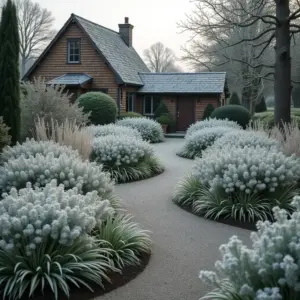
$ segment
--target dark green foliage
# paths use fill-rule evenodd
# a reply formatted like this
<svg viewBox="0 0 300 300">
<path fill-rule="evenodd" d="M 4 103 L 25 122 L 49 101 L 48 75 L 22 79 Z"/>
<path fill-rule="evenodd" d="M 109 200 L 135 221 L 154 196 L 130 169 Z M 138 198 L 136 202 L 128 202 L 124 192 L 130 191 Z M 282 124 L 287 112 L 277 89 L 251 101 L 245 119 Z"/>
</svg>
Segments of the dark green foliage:
<svg viewBox="0 0 300 300">
<path fill-rule="evenodd" d="M 213 105 L 209 103 L 206 107 L 204 111 L 202 119 L 205 120 L 203 119 L 208 119 L 211 115 L 214 110 L 215 109 Z"/>
<path fill-rule="evenodd" d="M 222 119 L 226 119 L 237 122 L 238 124 L 244 128 L 246 128 L 251 118 L 251 115 L 248 109 L 240 105 L 226 105 L 215 109 L 211 115 L 211 118 Z"/>
<path fill-rule="evenodd" d="M 141 118 L 144 116 L 140 114 L 135 112 L 122 112 L 124 113 L 120 113 L 119 119 L 122 119 L 130 117 L 131 118 Z"/>
<path fill-rule="evenodd" d="M 161 115 L 155 120 L 159 123 L 164 125 L 173 126 L 175 122 L 174 121 L 172 117 L 169 113 L 166 113 Z"/>
<path fill-rule="evenodd" d="M 11 136 L 9 134 L 9 128 L 3 123 L 3 119 L 4 118 L 0 117 L 0 153 L 4 147 L 8 145 L 10 145 L 11 140 Z"/>
<path fill-rule="evenodd" d="M 117 113 L 117 107 L 116 103 L 113 98 L 108 95 L 104 93 L 98 92 L 89 92 L 82 95 L 78 98 L 78 104 L 83 107 L 83 111 L 86 113 L 91 112 L 91 114 L 89 118 L 91 123 L 94 125 L 103 125 L 116 122 Z"/>
<path fill-rule="evenodd" d="M 234 105 L 239 105 L 241 104 L 238 94 L 235 92 L 233 92 L 229 100 L 229 103 L 227 104 Z"/>
<path fill-rule="evenodd" d="M 224 89 L 225 99 L 228 99 L 229 98 L 231 94 L 229 90 L 227 78 L 225 80 L 225 84 Z"/>
<path fill-rule="evenodd" d="M 299 86 L 294 88 L 293 87 L 292 93 L 292 97 L 293 103 L 295 108 L 300 108 L 300 88 Z"/>
<path fill-rule="evenodd" d="M 169 112 L 167 107 L 163 100 L 162 100 L 159 105 L 155 111 L 154 116 L 155 114 L 155 118 L 157 118 L 164 114 L 168 114 Z"/>
<path fill-rule="evenodd" d="M 2 10 L 2 14 L 0 28 L 0 116 L 3 116 L 4 123 L 10 128 L 10 134 L 12 138 L 12 143 L 14 144 L 19 140 L 20 132 L 20 102 L 19 71 L 19 43 L 18 22 L 16 8 L 15 4 L 10 0 L 8 0 Z"/>
<path fill-rule="evenodd" d="M 267 111 L 267 107 L 266 105 L 264 96 L 263 96 L 260 101 L 256 104 L 255 108 L 255 112 L 258 113 Z"/>
</svg>

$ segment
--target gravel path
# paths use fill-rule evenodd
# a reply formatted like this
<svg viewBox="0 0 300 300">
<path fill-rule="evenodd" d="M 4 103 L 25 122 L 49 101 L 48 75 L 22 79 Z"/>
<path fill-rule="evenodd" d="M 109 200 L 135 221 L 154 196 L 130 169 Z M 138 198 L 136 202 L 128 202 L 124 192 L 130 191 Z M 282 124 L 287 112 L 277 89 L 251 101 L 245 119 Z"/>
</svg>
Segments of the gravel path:
<svg viewBox="0 0 300 300">
<path fill-rule="evenodd" d="M 207 220 L 197 217 L 181 209 L 172 203 L 171 199 L 174 188 L 179 179 L 186 173 L 190 172 L 193 165 L 193 161 L 177 157 L 176 152 L 183 143 L 182 139 L 169 139 L 165 142 L 154 146 L 166 168 L 164 173 L 156 177 L 146 180 L 117 186 L 117 192 L 122 198 L 125 206 L 145 228 L 152 231 L 153 251 L 149 264 L 139 276 L 124 286 L 98 298 L 100 300 L 197 300 L 207 292 L 207 288 L 198 278 L 199 269 L 213 269 L 215 260 L 219 258 L 218 246 L 228 240 L 231 235 L 237 235 L 248 244 L 249 238 L 249 231 Z"/>
</svg>

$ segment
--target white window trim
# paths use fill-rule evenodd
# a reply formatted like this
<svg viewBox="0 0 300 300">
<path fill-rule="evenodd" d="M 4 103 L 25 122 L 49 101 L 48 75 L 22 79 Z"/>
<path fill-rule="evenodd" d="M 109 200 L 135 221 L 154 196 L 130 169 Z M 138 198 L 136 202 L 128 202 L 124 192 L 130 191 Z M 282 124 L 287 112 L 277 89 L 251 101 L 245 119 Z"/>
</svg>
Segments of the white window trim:
<svg viewBox="0 0 300 300">
<path fill-rule="evenodd" d="M 153 101 L 154 103 L 153 98 L 153 96 L 144 96 L 143 101 L 143 115 L 149 116 L 153 116 L 154 115 L 153 106 Z M 146 113 L 145 110 L 145 105 L 146 97 L 151 98 L 151 112 L 153 113 Z"/>
</svg>

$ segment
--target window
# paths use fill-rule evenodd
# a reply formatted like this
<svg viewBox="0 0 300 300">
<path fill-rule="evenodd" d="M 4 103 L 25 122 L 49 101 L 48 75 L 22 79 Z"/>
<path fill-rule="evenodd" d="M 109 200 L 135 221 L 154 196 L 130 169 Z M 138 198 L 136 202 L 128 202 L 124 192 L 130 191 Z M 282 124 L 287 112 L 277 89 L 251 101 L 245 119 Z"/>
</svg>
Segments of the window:
<svg viewBox="0 0 300 300">
<path fill-rule="evenodd" d="M 80 63 L 80 43 L 80 39 L 69 39 L 67 42 L 67 63 L 73 64 Z"/>
<path fill-rule="evenodd" d="M 144 110 L 144 115 L 154 115 L 155 112 L 157 108 L 158 107 L 161 100 L 161 98 L 157 96 L 145 96 L 144 99 L 144 106 L 143 104 Z"/>
<path fill-rule="evenodd" d="M 134 105 L 134 95 L 133 93 L 127 92 L 126 95 L 126 112 L 133 112 L 135 108 Z"/>
</svg>

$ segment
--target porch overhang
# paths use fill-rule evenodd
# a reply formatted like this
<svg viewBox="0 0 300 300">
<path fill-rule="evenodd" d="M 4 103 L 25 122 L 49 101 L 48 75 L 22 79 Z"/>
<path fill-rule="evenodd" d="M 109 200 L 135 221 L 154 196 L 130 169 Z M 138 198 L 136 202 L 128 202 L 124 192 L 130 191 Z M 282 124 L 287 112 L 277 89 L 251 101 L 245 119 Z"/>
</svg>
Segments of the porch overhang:
<svg viewBox="0 0 300 300">
<path fill-rule="evenodd" d="M 83 73 L 68 73 L 61 76 L 55 78 L 47 82 L 47 84 L 52 85 L 57 85 L 74 86 L 81 87 L 86 84 L 92 81 L 94 79 L 93 78 Z"/>
</svg>

